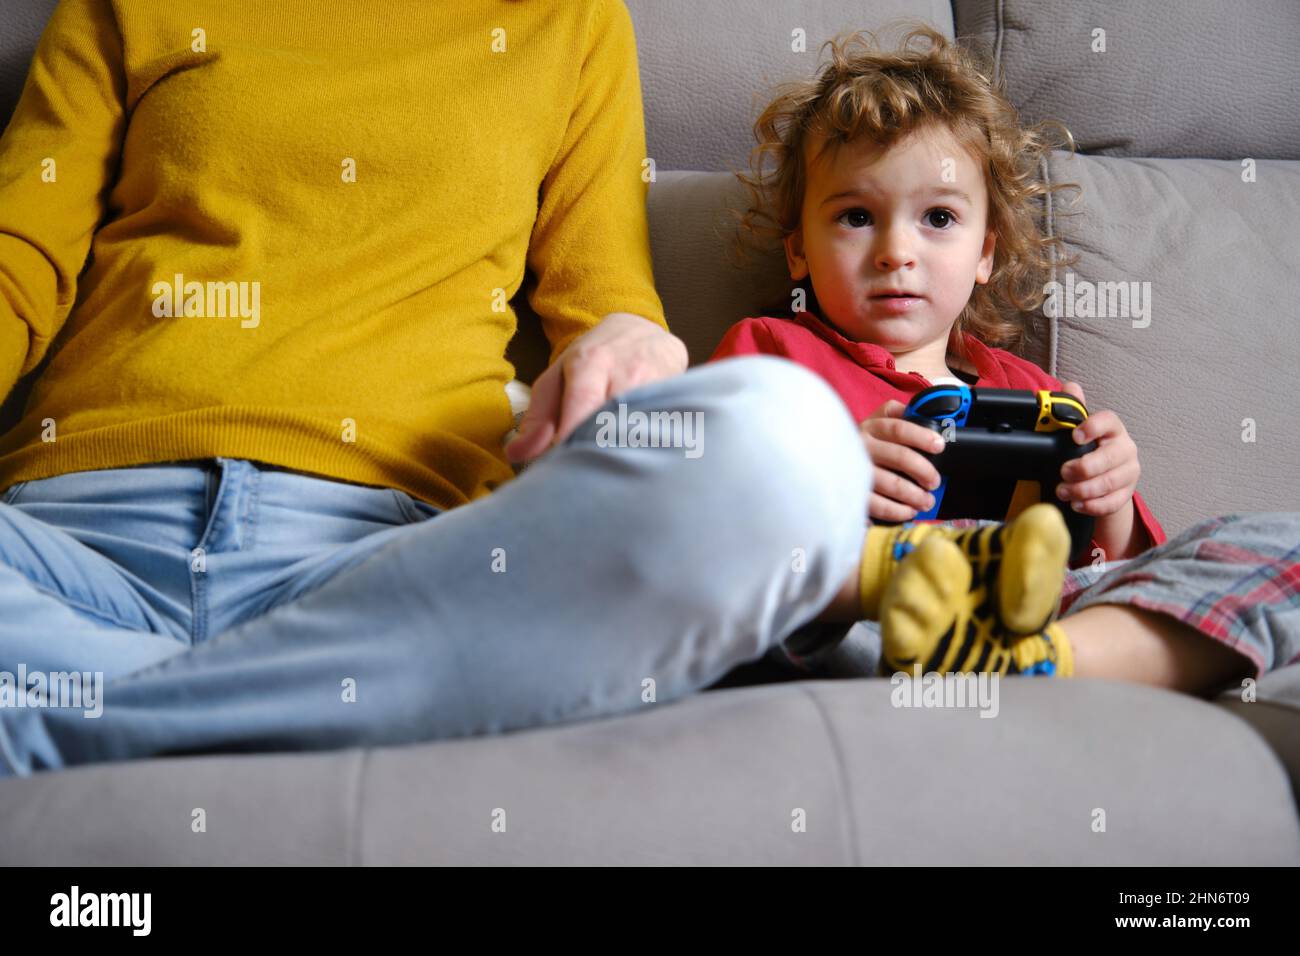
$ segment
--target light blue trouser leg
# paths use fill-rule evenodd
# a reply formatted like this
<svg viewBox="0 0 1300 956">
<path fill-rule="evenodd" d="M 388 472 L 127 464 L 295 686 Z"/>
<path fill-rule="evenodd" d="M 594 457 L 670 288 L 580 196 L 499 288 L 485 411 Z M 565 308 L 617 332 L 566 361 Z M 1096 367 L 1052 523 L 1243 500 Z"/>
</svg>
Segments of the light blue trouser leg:
<svg viewBox="0 0 1300 956">
<path fill-rule="evenodd" d="M 611 447 L 601 444 L 599 415 L 590 418 L 565 442 L 491 495 L 428 520 L 378 533 L 367 554 L 355 549 L 336 574 L 307 569 L 308 589 L 280 579 L 269 609 L 153 664 L 108 681 L 101 718 L 89 721 L 74 709 L 0 709 L 0 732 L 11 772 L 25 773 L 80 763 L 203 750 L 265 750 L 378 745 L 503 731 L 655 707 L 708 686 L 739 663 L 757 658 L 826 606 L 860 559 L 871 468 L 855 425 L 841 400 L 817 375 L 779 358 L 745 357 L 702 366 L 676 378 L 636 388 L 607 402 L 602 411 L 701 413 L 703 439 L 698 458 L 679 447 Z M 54 610 L 35 627 L 48 635 L 72 624 Z M 9 663 L 13 629 L 0 626 L 0 662 Z M 223 552 L 217 547 L 206 572 L 215 582 Z M 166 638 L 141 632 L 146 646 Z"/>
<path fill-rule="evenodd" d="M 422 520 L 437 510 L 396 491 L 329 481 L 239 459 L 218 458 L 186 463 L 76 472 L 14 485 L 4 491 L 0 518 L 0 673 L 24 663 L 30 672 L 91 671 L 113 679 L 173 657 L 303 591 L 368 555 L 411 520 Z"/>
</svg>

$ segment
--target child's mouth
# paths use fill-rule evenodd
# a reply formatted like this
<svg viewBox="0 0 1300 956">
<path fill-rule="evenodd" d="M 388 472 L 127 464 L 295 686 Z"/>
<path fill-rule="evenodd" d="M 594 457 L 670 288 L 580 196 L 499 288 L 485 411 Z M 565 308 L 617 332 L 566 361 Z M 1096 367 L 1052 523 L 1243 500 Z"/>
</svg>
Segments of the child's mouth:
<svg viewBox="0 0 1300 956">
<path fill-rule="evenodd" d="M 877 307 L 886 312 L 896 314 L 907 312 L 924 301 L 922 297 L 905 293 L 885 293 L 871 296 L 870 301 L 877 305 Z"/>
</svg>

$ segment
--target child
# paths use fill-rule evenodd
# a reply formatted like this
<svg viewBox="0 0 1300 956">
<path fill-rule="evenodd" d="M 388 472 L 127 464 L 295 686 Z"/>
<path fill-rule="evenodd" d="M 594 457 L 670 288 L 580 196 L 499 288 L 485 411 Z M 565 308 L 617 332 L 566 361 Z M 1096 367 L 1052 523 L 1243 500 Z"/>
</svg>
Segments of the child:
<svg viewBox="0 0 1300 956">
<path fill-rule="evenodd" d="M 1063 383 L 1002 347 L 1020 345 L 1025 331 L 1013 316 L 1041 305 L 1055 241 L 1041 236 L 1033 200 L 1062 187 L 1041 185 L 1036 174 L 1051 145 L 1041 129 L 1021 129 L 1014 109 L 983 75 L 971 55 L 928 27 L 910 32 L 897 53 L 881 52 L 859 34 L 831 44 L 834 57 L 818 78 L 783 91 L 757 120 L 756 177 L 740 176 L 758 201 L 744 219 L 752 233 L 780 236 L 796 288 L 789 316 L 748 318 L 730 329 L 710 360 L 758 352 L 786 357 L 822 374 L 839 393 L 858 422 L 875 468 L 869 515 L 872 522 L 908 522 L 931 504 L 939 473 L 916 451 L 942 449 L 941 437 L 900 417 L 908 397 L 935 383 L 959 380 L 978 387 L 1065 390 L 1085 400 L 1076 383 Z M 1056 616 L 1069 540 L 1055 507 L 1028 504 L 1020 485 L 1003 524 L 962 529 L 913 523 L 891 528 L 875 524 L 867 531 L 858 597 L 861 618 L 881 621 L 883 670 L 991 671 L 1072 676 L 1075 649 Z M 1167 539 L 1160 525 L 1135 490 L 1140 471 L 1136 446 L 1114 411 L 1095 411 L 1073 434 L 1079 442 L 1098 441 L 1098 449 L 1062 468 L 1059 496 L 1096 520 L 1093 542 L 1082 562 L 1125 560 Z M 768 156 L 776 161 L 770 176 L 761 167 Z"/>
</svg>

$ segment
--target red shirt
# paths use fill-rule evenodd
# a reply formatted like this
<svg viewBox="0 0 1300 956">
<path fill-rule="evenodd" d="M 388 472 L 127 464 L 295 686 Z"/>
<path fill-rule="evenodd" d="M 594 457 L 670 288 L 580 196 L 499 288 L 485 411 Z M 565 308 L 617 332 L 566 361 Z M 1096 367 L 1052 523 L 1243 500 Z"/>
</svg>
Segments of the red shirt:
<svg viewBox="0 0 1300 956">
<path fill-rule="evenodd" d="M 747 318 L 731 327 L 708 361 L 749 354 L 762 354 L 786 357 L 820 374 L 839 394 L 857 423 L 869 417 L 879 406 L 892 399 L 906 403 L 912 395 L 932 385 L 921 373 L 897 370 L 893 355 L 882 346 L 850 339 L 809 312 L 799 312 L 791 319 L 769 317 Z M 1002 349 L 992 349 L 970 334 L 962 332 L 967 361 L 975 368 L 978 377 L 968 383 L 973 387 L 1063 391 L 1063 384 L 1029 361 Z M 1135 520 L 1145 532 L 1149 547 L 1163 543 L 1168 538 L 1140 494 L 1134 493 Z M 1097 545 L 1095 539 L 1079 563 L 1088 564 Z"/>
</svg>

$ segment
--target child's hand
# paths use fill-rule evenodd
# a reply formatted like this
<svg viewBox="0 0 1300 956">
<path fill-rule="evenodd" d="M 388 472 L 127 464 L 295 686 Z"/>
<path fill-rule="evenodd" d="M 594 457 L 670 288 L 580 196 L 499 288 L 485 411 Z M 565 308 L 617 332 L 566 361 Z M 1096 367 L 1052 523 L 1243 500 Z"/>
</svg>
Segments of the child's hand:
<svg viewBox="0 0 1300 956">
<path fill-rule="evenodd" d="M 1074 440 L 1080 445 L 1096 439 L 1099 447 L 1082 457 L 1065 463 L 1060 471 L 1064 483 L 1057 488 L 1057 498 L 1068 501 L 1079 512 L 1103 519 L 1124 511 L 1131 503 L 1141 471 L 1137 447 L 1116 413 L 1108 409 L 1093 413 L 1080 425 L 1073 429 Z M 1082 388 L 1076 382 L 1065 382 L 1063 388 L 1086 406 Z"/>
<path fill-rule="evenodd" d="M 891 400 L 882 405 L 866 420 L 859 424 L 860 433 L 873 465 L 872 493 L 869 504 L 869 516 L 874 521 L 907 521 L 933 506 L 932 497 L 926 489 L 937 488 L 941 480 L 938 470 L 917 451 L 938 452 L 945 448 L 942 436 L 918 423 L 902 421 L 902 414 L 906 406 L 902 402 Z"/>
</svg>

